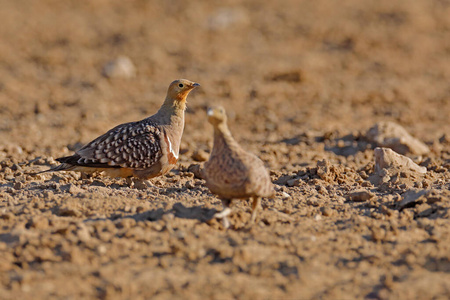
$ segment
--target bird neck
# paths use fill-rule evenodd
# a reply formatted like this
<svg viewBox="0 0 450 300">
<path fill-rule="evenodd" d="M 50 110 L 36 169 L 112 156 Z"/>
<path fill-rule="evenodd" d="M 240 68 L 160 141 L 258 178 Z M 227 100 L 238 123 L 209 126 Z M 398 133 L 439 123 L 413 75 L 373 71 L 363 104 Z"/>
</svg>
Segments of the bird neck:
<svg viewBox="0 0 450 300">
<path fill-rule="evenodd" d="M 166 98 L 163 104 L 158 111 L 157 114 L 159 118 L 163 124 L 161 125 L 179 125 L 179 123 L 184 124 L 184 114 L 186 107 L 186 103 L 185 99 L 180 101 Z"/>
<path fill-rule="evenodd" d="M 236 143 L 230 132 L 228 127 L 226 123 L 221 123 L 215 126 L 214 127 L 214 146 L 212 147 L 224 147 L 222 146 L 229 147 L 235 145 Z"/>
</svg>

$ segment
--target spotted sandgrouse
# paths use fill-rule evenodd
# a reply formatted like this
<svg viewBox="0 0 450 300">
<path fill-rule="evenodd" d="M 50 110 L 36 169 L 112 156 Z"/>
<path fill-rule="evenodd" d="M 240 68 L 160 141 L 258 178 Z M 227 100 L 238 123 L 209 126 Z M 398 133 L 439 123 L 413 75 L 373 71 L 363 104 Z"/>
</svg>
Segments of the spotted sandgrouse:
<svg viewBox="0 0 450 300">
<path fill-rule="evenodd" d="M 170 85 L 164 102 L 156 114 L 140 121 L 127 123 L 119 125 L 85 145 L 72 156 L 62 157 L 56 160 L 62 164 L 44 172 L 61 171 L 77 171 L 90 173 L 101 172 L 110 177 L 137 178 L 139 182 L 158 176 L 166 174 L 174 167 L 178 159 L 181 138 L 184 128 L 184 117 L 186 105 L 186 99 L 190 91 L 200 85 L 189 80 L 182 79 L 173 81 Z"/>
<path fill-rule="evenodd" d="M 206 184 L 212 193 L 217 194 L 222 201 L 224 209 L 215 215 L 216 218 L 221 218 L 225 228 L 229 227 L 229 222 L 227 218 L 231 211 L 229 207 L 233 199 L 244 199 L 253 198 L 252 207 L 251 224 L 255 221 L 257 212 L 260 208 L 261 197 L 271 197 L 274 193 L 274 188 L 268 172 L 264 166 L 263 162 L 256 156 L 244 150 L 233 138 L 228 128 L 227 123 L 226 113 L 223 107 L 214 107 L 207 110 L 208 120 L 214 127 L 214 142 L 212 152 L 209 159 L 204 166 L 203 174 L 206 180 Z"/>
</svg>

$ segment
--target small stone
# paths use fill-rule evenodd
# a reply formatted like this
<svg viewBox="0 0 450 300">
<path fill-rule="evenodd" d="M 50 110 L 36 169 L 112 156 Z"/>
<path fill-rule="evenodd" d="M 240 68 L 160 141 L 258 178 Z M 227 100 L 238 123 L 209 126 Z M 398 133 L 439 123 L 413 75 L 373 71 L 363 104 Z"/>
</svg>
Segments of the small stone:
<svg viewBox="0 0 450 300">
<path fill-rule="evenodd" d="M 352 192 L 351 192 L 347 195 L 348 199 L 348 200 L 356 202 L 362 202 L 367 201 L 374 197 L 374 195 L 372 192 L 365 190 L 356 190 Z"/>
<path fill-rule="evenodd" d="M 189 172 L 193 173 L 195 178 L 200 179 L 204 179 L 203 170 L 203 166 L 199 164 L 191 164 L 188 168 L 188 172 Z"/>
<path fill-rule="evenodd" d="M 431 192 L 428 190 L 409 190 L 402 195 L 403 197 L 401 201 L 397 204 L 397 207 L 401 210 L 405 208 L 413 207 L 419 203 L 423 203 L 427 201 L 426 196 Z"/>
<path fill-rule="evenodd" d="M 107 63 L 103 68 L 102 74 L 106 77 L 111 78 L 131 78 L 135 76 L 136 74 L 136 68 L 130 58 L 129 58 L 125 56 L 119 56 L 118 58 Z"/>
<path fill-rule="evenodd" d="M 14 189 L 19 190 L 23 188 L 23 183 L 21 182 L 15 182 L 13 186 Z"/>
<path fill-rule="evenodd" d="M 290 198 L 291 197 L 290 194 L 287 193 L 283 191 L 281 194 L 281 197 L 284 199 Z"/>
<path fill-rule="evenodd" d="M 107 249 L 105 245 L 99 245 L 96 250 L 97 250 L 97 253 L 101 255 L 105 254 L 107 251 Z"/>
<path fill-rule="evenodd" d="M 286 183 L 289 187 L 293 187 L 298 186 L 301 184 L 301 180 L 299 179 L 291 179 L 286 182 Z"/>
<path fill-rule="evenodd" d="M 376 242 L 384 240 L 386 236 L 386 231 L 384 229 L 380 228 L 373 228 L 371 233 L 372 240 Z"/>
<path fill-rule="evenodd" d="M 207 161 L 209 157 L 209 154 L 205 151 L 200 149 L 200 150 L 195 151 L 192 155 L 192 158 L 194 161 L 201 162 Z"/>
<path fill-rule="evenodd" d="M 189 189 L 191 189 L 195 188 L 195 184 L 194 184 L 193 180 L 189 180 L 185 183 L 185 187 Z"/>
<path fill-rule="evenodd" d="M 322 207 L 321 209 L 322 215 L 326 216 L 328 217 L 333 215 L 334 214 L 334 210 L 329 207 Z"/>
<path fill-rule="evenodd" d="M 91 235 L 89 231 L 89 228 L 83 223 L 81 223 L 77 225 L 76 234 L 80 241 L 85 243 L 89 241 L 91 239 Z"/>
</svg>

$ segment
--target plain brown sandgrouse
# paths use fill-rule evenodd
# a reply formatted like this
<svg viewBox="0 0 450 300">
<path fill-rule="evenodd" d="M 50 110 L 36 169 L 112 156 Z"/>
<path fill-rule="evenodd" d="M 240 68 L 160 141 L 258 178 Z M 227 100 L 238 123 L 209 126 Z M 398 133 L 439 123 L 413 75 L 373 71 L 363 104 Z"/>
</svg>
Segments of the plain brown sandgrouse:
<svg viewBox="0 0 450 300">
<path fill-rule="evenodd" d="M 76 151 L 74 155 L 58 158 L 59 166 L 42 172 L 65 171 L 77 171 L 89 173 L 100 172 L 108 176 L 127 178 L 130 183 L 134 177 L 141 186 L 144 180 L 166 174 L 174 167 L 178 159 L 180 144 L 185 122 L 184 118 L 186 106 L 186 99 L 188 95 L 198 84 L 185 79 L 180 79 L 172 82 L 169 86 L 165 100 L 157 113 L 140 121 L 127 123 L 119 125 L 100 136 Z"/>
<path fill-rule="evenodd" d="M 204 164 L 203 174 L 206 181 L 206 186 L 221 199 L 224 209 L 215 215 L 216 218 L 221 218 L 225 228 L 229 227 L 229 222 L 227 218 L 231 211 L 229 207 L 233 199 L 253 199 L 252 206 L 251 225 L 255 221 L 257 212 L 260 208 L 261 197 L 271 197 L 274 193 L 274 187 L 271 181 L 269 174 L 262 161 L 256 156 L 244 150 L 234 139 L 231 134 L 227 125 L 227 120 L 226 113 L 223 107 L 214 107 L 207 110 L 208 121 L 214 126 L 214 142 L 212 151 L 208 161 Z"/>
</svg>

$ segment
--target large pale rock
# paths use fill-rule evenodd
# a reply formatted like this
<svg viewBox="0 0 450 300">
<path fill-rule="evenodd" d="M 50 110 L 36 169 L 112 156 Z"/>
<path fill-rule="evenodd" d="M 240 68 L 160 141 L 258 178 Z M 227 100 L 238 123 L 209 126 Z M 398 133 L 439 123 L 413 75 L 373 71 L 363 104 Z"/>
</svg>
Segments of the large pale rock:
<svg viewBox="0 0 450 300">
<path fill-rule="evenodd" d="M 413 137 L 401 126 L 395 123 L 391 122 L 379 122 L 369 129 L 366 134 L 366 138 L 371 142 L 376 144 L 377 146 L 382 147 L 391 148 L 396 152 L 404 155 L 408 153 L 419 155 L 427 154 L 430 151 L 427 145 L 417 139 Z"/>
<path fill-rule="evenodd" d="M 405 156 L 399 154 L 388 148 L 379 148 L 379 147 L 374 150 L 375 162 L 375 172 L 380 173 L 382 169 L 398 169 L 399 171 L 408 172 L 408 173 L 413 172 L 423 174 L 425 174 L 427 170 L 426 167 L 419 166 L 415 163 L 409 158 Z"/>
<path fill-rule="evenodd" d="M 386 183 L 399 184 L 404 184 L 407 186 L 411 186 L 427 172 L 426 168 L 418 165 L 409 158 L 399 154 L 388 148 L 379 148 L 379 147 L 374 150 L 375 162 L 375 173 L 370 176 L 370 180 L 373 184 L 378 185 Z"/>
</svg>

